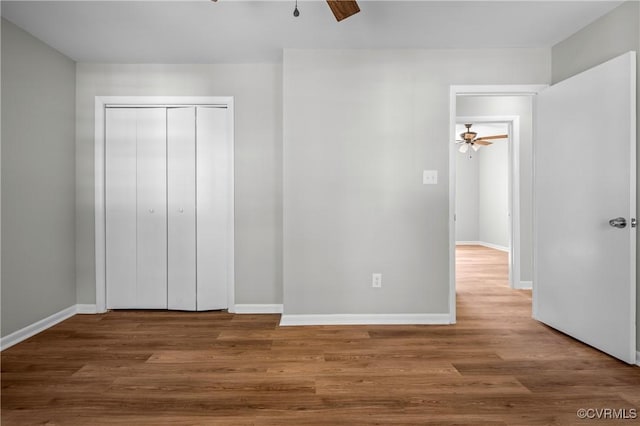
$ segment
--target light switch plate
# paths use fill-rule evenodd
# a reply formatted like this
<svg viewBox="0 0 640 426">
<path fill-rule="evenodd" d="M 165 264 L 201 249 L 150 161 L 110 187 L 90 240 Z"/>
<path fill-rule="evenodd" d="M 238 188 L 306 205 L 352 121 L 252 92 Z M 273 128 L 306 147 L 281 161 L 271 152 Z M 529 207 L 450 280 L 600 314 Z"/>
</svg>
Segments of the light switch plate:
<svg viewBox="0 0 640 426">
<path fill-rule="evenodd" d="M 373 273 L 372 276 L 372 287 L 375 288 L 381 288 L 382 286 L 382 274 L 380 273 Z"/>
<path fill-rule="evenodd" d="M 438 178 L 438 174 L 437 170 L 424 170 L 423 173 L 423 184 L 437 184 Z"/>
</svg>

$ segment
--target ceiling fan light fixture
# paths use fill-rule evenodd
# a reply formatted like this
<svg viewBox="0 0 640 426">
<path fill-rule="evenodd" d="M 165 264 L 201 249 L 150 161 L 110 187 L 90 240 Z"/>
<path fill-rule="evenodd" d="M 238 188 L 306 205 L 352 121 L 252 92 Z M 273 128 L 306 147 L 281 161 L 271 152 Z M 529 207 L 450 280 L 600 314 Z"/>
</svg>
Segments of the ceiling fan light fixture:
<svg viewBox="0 0 640 426">
<path fill-rule="evenodd" d="M 491 135 L 489 136 L 477 137 L 477 133 L 470 130 L 473 124 L 467 123 L 463 125 L 466 127 L 466 131 L 460 134 L 461 140 L 457 140 L 456 143 L 462 144 L 459 149 L 460 153 L 465 153 L 469 151 L 469 144 L 475 153 L 483 146 L 488 146 L 495 143 L 489 140 L 504 139 L 508 139 L 508 134 Z"/>
</svg>

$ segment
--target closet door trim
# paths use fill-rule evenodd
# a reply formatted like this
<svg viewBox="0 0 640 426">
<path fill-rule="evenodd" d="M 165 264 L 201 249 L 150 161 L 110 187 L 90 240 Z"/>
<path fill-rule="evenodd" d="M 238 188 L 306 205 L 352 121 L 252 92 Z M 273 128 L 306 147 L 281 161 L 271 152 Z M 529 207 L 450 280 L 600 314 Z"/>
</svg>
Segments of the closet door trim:
<svg viewBox="0 0 640 426">
<path fill-rule="evenodd" d="M 227 143 L 229 147 L 229 186 L 227 207 L 229 220 L 226 238 L 228 239 L 227 273 L 228 279 L 227 305 L 229 312 L 235 312 L 234 232 L 234 97 L 207 97 L 189 96 L 185 97 L 167 96 L 95 96 L 94 175 L 95 207 L 95 265 L 96 297 L 96 313 L 102 313 L 106 311 L 106 239 L 105 166 L 105 121 L 107 108 L 130 107 L 142 107 L 146 108 L 176 106 L 201 106 L 227 108 Z"/>
</svg>

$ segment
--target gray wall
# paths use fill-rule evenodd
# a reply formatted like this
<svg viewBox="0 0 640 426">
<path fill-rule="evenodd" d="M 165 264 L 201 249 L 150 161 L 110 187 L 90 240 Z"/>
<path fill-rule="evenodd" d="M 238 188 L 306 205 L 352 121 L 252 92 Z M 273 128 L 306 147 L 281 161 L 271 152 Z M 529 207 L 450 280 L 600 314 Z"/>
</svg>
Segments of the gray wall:
<svg viewBox="0 0 640 426">
<path fill-rule="evenodd" d="M 2 20 L 2 71 L 1 75 L 2 95 L 2 162 L 1 166 L 2 204 L 2 320 L 1 335 L 5 336 L 76 303 L 75 264 L 75 155 L 74 151 L 75 93 L 75 63 L 8 21 Z"/>
<path fill-rule="evenodd" d="M 489 149 L 481 149 L 479 163 L 478 189 L 479 195 L 479 241 L 507 248 L 510 246 L 509 239 L 509 154 L 508 140 L 496 140 Z"/>
<path fill-rule="evenodd" d="M 552 79 L 554 83 L 581 72 L 631 50 L 637 51 L 637 58 L 640 58 L 640 1 L 630 1 L 623 4 L 609 13 L 552 48 Z M 637 298 L 637 344 L 640 351 L 640 285 L 638 285 Z M 640 66 L 637 65 L 637 97 L 640 101 Z M 636 121 L 640 124 L 640 108 L 637 108 L 638 116 Z M 637 253 L 640 254 L 640 237 L 638 243 Z M 640 270 L 636 275 L 640 283 Z M 640 164 L 640 150 L 638 150 L 638 160 Z M 636 187 L 640 190 L 640 178 Z M 637 138 L 640 145 L 640 130 Z M 640 204 L 640 193 L 637 198 Z"/>
<path fill-rule="evenodd" d="M 483 148 L 476 152 L 456 153 L 456 242 L 478 242 L 487 243 L 507 249 L 510 245 L 509 238 L 509 140 L 495 140 L 492 146 Z M 501 130 L 486 130 L 477 123 L 473 129 L 480 135 L 484 135 L 508 133 L 508 124 L 504 123 Z"/>
<path fill-rule="evenodd" d="M 482 151 L 474 152 L 470 158 L 468 151 L 466 154 L 457 153 L 456 158 L 456 241 L 465 242 L 475 242 L 479 241 L 479 186 L 478 182 L 479 172 L 479 157 Z"/>
<path fill-rule="evenodd" d="M 77 67 L 77 135 L 76 148 L 77 176 L 76 199 L 77 224 L 76 229 L 78 303 L 95 304 L 94 176 L 94 96 L 235 96 L 235 251 L 236 303 L 282 303 L 282 66 L 277 64 L 208 65 L 112 65 L 79 63 Z"/>
<path fill-rule="evenodd" d="M 451 84 L 547 84 L 550 74 L 550 53 L 548 49 L 498 49 L 491 50 L 284 50 L 284 82 L 284 311 L 289 314 L 368 313 L 448 313 L 449 279 L 449 92 Z M 439 171 L 438 185 L 422 185 L 422 169 Z M 383 273 L 382 289 L 371 289 L 371 275 L 374 271 Z M 473 63 L 473 72 L 469 72 L 468 63 Z"/>
<path fill-rule="evenodd" d="M 457 100 L 457 116 L 519 116 L 520 120 L 520 192 L 521 264 L 521 281 L 532 281 L 533 248 L 532 232 L 532 197 L 533 173 L 532 166 L 533 116 L 533 107 L 532 98 L 527 96 L 459 96 Z"/>
</svg>

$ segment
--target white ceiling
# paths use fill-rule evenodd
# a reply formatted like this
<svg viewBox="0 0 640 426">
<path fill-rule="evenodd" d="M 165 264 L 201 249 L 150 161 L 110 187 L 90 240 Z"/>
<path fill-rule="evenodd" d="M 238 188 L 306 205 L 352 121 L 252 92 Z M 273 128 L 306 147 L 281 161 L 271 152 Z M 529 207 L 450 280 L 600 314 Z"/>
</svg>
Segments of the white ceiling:
<svg viewBox="0 0 640 426">
<path fill-rule="evenodd" d="M 3 16 L 73 59 L 82 62 L 135 63 L 215 63 L 280 62 L 283 48 L 477 48 L 549 47 L 567 37 L 617 6 L 621 1 L 454 1 L 359 1 L 361 12 L 338 24 L 324 1 L 299 1 L 300 17 L 292 17 L 294 1 L 253 1 L 219 0 L 216 4 L 208 0 L 183 1 L 2 1 Z"/>
</svg>

